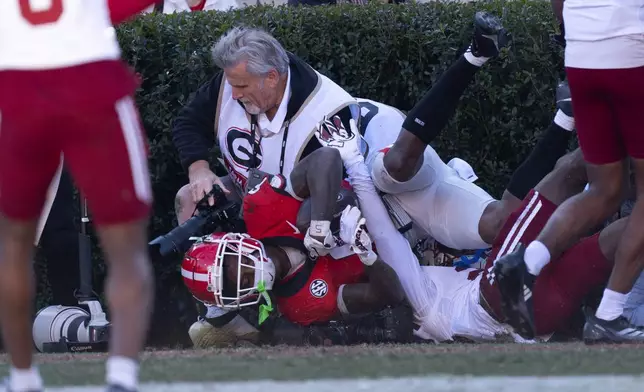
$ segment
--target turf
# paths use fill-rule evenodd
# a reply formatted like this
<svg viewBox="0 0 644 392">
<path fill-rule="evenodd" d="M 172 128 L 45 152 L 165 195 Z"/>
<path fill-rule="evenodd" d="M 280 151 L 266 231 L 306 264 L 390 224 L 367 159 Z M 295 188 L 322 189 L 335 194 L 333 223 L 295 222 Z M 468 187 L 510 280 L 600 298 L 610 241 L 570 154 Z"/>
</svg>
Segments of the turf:
<svg viewBox="0 0 644 392">
<path fill-rule="evenodd" d="M 269 379 L 278 380 L 301 380 L 325 378 L 335 378 L 420 376 L 429 374 L 522 376 L 612 374 L 639 374 L 644 372 L 644 345 L 632 346 L 597 346 L 589 347 L 579 343 L 566 344 L 519 345 L 515 344 L 443 345 L 381 345 L 342 347 L 299 347 L 242 348 L 213 350 L 158 351 L 145 352 L 142 363 L 142 381 L 232 381 Z M 103 354 L 50 355 L 38 355 L 38 363 L 45 379 L 49 385 L 83 385 L 100 384 L 104 377 Z M 6 374 L 8 369 L 6 356 L 1 356 L 0 374 Z"/>
</svg>

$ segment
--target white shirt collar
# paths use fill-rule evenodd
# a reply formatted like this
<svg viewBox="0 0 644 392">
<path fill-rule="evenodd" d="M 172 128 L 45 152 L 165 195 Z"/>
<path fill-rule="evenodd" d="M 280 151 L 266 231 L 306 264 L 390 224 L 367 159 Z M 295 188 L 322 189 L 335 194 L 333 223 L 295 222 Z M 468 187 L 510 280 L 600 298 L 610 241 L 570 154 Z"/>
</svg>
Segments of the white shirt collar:
<svg viewBox="0 0 644 392">
<path fill-rule="evenodd" d="M 291 95 L 290 82 L 290 68 L 287 72 L 287 82 L 285 88 L 284 94 L 277 111 L 272 121 L 267 118 L 266 114 L 263 113 L 258 116 L 258 124 L 262 137 L 269 137 L 279 133 L 282 129 L 286 118 L 288 103 Z"/>
</svg>

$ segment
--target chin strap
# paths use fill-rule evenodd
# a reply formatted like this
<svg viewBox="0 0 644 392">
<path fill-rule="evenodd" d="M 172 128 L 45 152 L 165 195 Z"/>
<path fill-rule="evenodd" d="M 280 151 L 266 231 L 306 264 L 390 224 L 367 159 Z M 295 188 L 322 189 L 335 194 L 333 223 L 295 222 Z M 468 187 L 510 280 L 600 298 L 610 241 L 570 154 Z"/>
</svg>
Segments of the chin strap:
<svg viewBox="0 0 644 392">
<path fill-rule="evenodd" d="M 259 325 L 263 324 L 268 318 L 273 310 L 272 303 L 271 299 L 266 289 L 264 281 L 262 280 L 257 284 L 257 289 L 260 294 L 264 299 L 266 303 L 259 306 Z"/>
</svg>

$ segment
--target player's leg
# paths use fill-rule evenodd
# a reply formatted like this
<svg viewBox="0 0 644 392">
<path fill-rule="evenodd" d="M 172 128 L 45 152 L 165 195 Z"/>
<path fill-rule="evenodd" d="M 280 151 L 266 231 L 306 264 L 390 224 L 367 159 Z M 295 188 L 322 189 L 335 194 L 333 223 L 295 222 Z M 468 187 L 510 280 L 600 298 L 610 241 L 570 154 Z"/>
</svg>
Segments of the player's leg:
<svg viewBox="0 0 644 392">
<path fill-rule="evenodd" d="M 512 252 L 519 244 L 533 241 L 543 229 L 551 215 L 555 212 L 556 208 L 571 197 L 581 192 L 587 182 L 585 161 L 579 148 L 559 159 L 553 171 L 537 184 L 533 194 L 523 200 L 521 207 L 510 215 L 506 224 L 495 241 L 495 247 L 499 248 L 494 265 Z M 523 319 L 510 314 L 508 318 L 510 318 L 517 331 L 521 330 L 523 323 L 529 322 L 533 326 L 533 296 L 526 296 L 521 309 Z M 498 290 L 482 285 L 482 289 L 487 289 L 486 295 L 493 303 L 502 302 L 498 297 Z M 527 332 L 523 332 L 524 338 L 532 339 L 534 333 L 533 328 Z M 495 310 L 498 316 L 503 313 L 499 304 Z M 492 276 L 496 276 L 496 272 L 492 270 Z M 511 228 L 507 226 L 511 223 Z"/>
<path fill-rule="evenodd" d="M 508 317 L 523 325 L 513 325 L 519 333 L 528 336 L 533 335 L 534 329 L 531 316 L 526 309 L 524 291 L 531 286 L 535 276 L 539 274 L 542 268 L 588 232 L 599 225 L 619 207 L 626 185 L 624 159 L 626 154 L 620 138 L 612 109 L 610 82 L 606 80 L 606 70 L 584 70 L 568 68 L 568 74 L 580 143 L 587 165 L 588 180 L 590 185 L 588 191 L 579 194 L 565 201 L 551 217 L 541 233 L 526 249 L 523 245 L 514 252 L 497 261 L 495 269 Z"/>
<path fill-rule="evenodd" d="M 644 260 L 641 256 L 644 249 L 644 232 L 641 228 L 644 224 L 644 201 L 643 197 L 637 197 L 635 204 L 623 234 L 620 239 L 615 258 L 615 265 L 609 281 L 596 314 L 597 318 L 589 317 L 585 330 L 585 336 L 591 336 L 596 339 L 599 335 L 604 340 L 619 342 L 626 340 L 632 340 L 634 334 L 628 334 L 628 339 L 618 332 L 630 328 L 626 319 L 619 318 L 623 313 L 628 294 L 642 271 L 644 267 Z M 644 191 L 644 137 L 641 130 L 644 114 L 641 103 L 644 98 L 644 67 L 608 71 L 609 81 L 613 87 L 613 102 L 621 137 L 632 160 L 632 164 L 635 176 L 636 195 L 642 195 Z M 644 341 L 644 336 L 637 336 L 637 340 Z M 628 80 L 629 84 L 623 84 L 622 80 Z"/>
<path fill-rule="evenodd" d="M 86 196 L 108 265 L 106 292 L 111 317 L 110 346 L 110 355 L 107 362 L 107 382 L 116 390 L 117 386 L 128 391 L 136 391 L 138 378 L 138 356 L 145 344 L 152 307 L 153 293 L 153 280 L 147 247 L 148 239 L 147 232 L 148 218 L 152 201 L 152 194 L 147 163 L 146 143 L 133 98 L 125 97 L 114 104 L 88 109 L 75 116 L 75 125 L 73 129 L 69 129 L 63 142 L 63 151 L 71 173 L 81 191 Z"/>
<path fill-rule="evenodd" d="M 583 300 L 590 292 L 606 283 L 610 274 L 619 240 L 622 236 L 628 219 L 620 219 L 593 236 L 583 239 L 568 250 L 555 262 L 548 264 L 536 280 L 534 285 L 533 294 L 534 311 L 536 334 L 540 336 L 552 333 L 566 327 L 572 317 L 582 305 Z"/>
<path fill-rule="evenodd" d="M 574 122 L 570 92 L 567 82 L 563 82 L 557 86 L 556 99 L 556 106 L 557 110 L 554 119 L 542 135 L 528 157 L 514 172 L 507 187 L 498 203 L 491 203 L 485 211 L 480 221 L 479 230 L 483 239 L 495 238 L 510 213 L 516 210 L 529 192 L 547 175 L 552 171 L 559 159 L 565 154 L 575 126 Z"/>
<path fill-rule="evenodd" d="M 11 365 L 8 389 L 15 392 L 38 391 L 42 389 L 42 381 L 38 372 L 32 365 L 33 338 L 31 333 L 34 297 L 34 285 L 32 261 L 37 223 L 44 204 L 45 194 L 58 165 L 60 156 L 57 143 L 52 137 L 50 125 L 60 119 L 46 116 L 47 108 L 41 107 L 37 114 L 3 109 L 0 116 L 0 317 L 4 347 L 11 357 Z"/>
<path fill-rule="evenodd" d="M 384 157 L 384 165 L 390 177 L 396 182 L 411 181 L 422 165 L 423 153 L 427 145 L 431 143 L 445 126 L 456 110 L 460 98 L 478 70 L 487 60 L 498 55 L 500 47 L 506 46 L 509 42 L 509 35 L 503 28 L 499 19 L 485 12 L 480 12 L 475 15 L 475 29 L 474 38 L 470 47 L 440 78 L 414 107 L 409 112 L 403 124 L 403 129 L 395 143 Z"/>
</svg>

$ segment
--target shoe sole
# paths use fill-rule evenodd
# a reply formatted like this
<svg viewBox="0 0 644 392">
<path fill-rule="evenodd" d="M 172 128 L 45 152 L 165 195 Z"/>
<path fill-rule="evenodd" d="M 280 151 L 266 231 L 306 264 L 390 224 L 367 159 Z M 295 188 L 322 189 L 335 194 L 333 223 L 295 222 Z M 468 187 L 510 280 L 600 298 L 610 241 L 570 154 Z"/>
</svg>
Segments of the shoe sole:
<svg viewBox="0 0 644 392">
<path fill-rule="evenodd" d="M 614 345 L 644 345 L 644 341 L 630 340 L 614 340 L 608 337 L 596 338 L 588 338 L 584 337 L 583 340 L 585 344 L 590 346 L 602 344 L 609 345 L 607 344 Z"/>
<path fill-rule="evenodd" d="M 588 339 L 584 338 L 584 343 L 589 346 L 602 344 L 619 345 L 644 345 L 644 341 L 624 340 L 613 340 L 609 338 L 595 339 Z"/>
<path fill-rule="evenodd" d="M 517 295 L 515 291 L 508 287 L 509 277 L 504 274 L 501 268 L 495 268 L 495 273 L 498 287 L 501 293 L 501 299 L 505 314 L 508 319 L 508 324 L 514 328 L 515 332 L 525 339 L 533 340 L 535 336 L 533 324 L 531 320 L 525 299 L 521 294 Z M 520 285 L 523 286 L 523 281 Z"/>
<path fill-rule="evenodd" d="M 477 13 L 475 20 L 475 24 L 478 29 L 484 34 L 498 34 L 504 29 L 501 23 L 499 18 L 491 14 L 487 13 Z"/>
<path fill-rule="evenodd" d="M 500 19 L 494 15 L 484 12 L 476 13 L 475 22 L 475 29 L 483 36 L 492 39 L 494 36 L 498 50 L 508 46 L 511 39 L 501 23 Z"/>
</svg>

